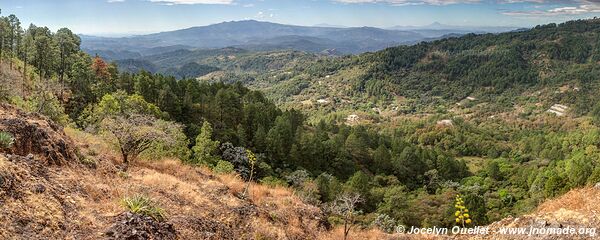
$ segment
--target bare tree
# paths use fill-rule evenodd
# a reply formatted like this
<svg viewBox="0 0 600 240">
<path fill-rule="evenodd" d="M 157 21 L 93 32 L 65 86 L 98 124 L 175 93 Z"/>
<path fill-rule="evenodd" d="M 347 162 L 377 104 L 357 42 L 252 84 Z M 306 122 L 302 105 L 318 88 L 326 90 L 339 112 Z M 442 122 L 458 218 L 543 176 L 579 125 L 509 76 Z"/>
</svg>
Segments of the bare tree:
<svg viewBox="0 0 600 240">
<path fill-rule="evenodd" d="M 101 123 L 101 129 L 115 138 L 115 142 L 121 153 L 124 165 L 123 170 L 126 171 L 131 160 L 135 160 L 140 154 L 158 144 L 169 145 L 177 145 L 177 139 L 174 133 L 180 131 L 181 126 L 172 122 L 157 119 L 151 116 L 145 115 L 134 114 L 126 117 L 120 116 L 105 118 Z"/>
<path fill-rule="evenodd" d="M 358 204 L 363 201 L 362 197 L 357 193 L 349 192 L 345 192 L 340 195 L 331 203 L 330 208 L 331 213 L 337 215 L 343 219 L 344 223 L 344 240 L 347 240 L 350 231 L 354 224 L 356 217 L 362 213 L 356 209 Z"/>
</svg>

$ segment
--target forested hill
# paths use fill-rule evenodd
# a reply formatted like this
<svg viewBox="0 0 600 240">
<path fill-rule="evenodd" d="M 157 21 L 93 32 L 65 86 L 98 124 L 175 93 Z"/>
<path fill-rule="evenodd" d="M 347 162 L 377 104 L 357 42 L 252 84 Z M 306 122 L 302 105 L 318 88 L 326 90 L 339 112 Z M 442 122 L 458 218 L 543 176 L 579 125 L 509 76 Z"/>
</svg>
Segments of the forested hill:
<svg viewBox="0 0 600 240">
<path fill-rule="evenodd" d="M 372 95 L 383 94 L 409 95 L 428 92 L 432 95 L 452 97 L 456 99 L 463 98 L 482 87 L 491 88 L 492 93 L 500 93 L 516 86 L 541 84 L 545 85 L 560 84 L 573 80 L 578 84 L 589 84 L 597 74 L 593 74 L 600 60 L 600 19 L 591 19 L 539 26 L 527 31 L 498 34 L 468 35 L 458 38 L 451 38 L 409 47 L 395 47 L 373 54 L 368 54 L 359 58 L 359 64 L 372 66 L 356 84 L 357 89 Z"/>
<path fill-rule="evenodd" d="M 459 101 L 471 96 L 482 101 L 493 101 L 504 107 L 512 107 L 516 97 L 521 97 L 523 93 L 541 91 L 542 96 L 537 100 L 546 106 L 552 102 L 560 102 L 573 106 L 579 114 L 589 111 L 589 103 L 597 99 L 591 93 L 597 83 L 600 70 L 600 18 L 539 26 L 529 30 L 497 34 L 469 35 L 430 42 L 425 42 L 411 46 L 400 46 L 386 49 L 378 52 L 340 58 L 320 59 L 305 66 L 282 70 L 291 74 L 282 74 L 268 91 L 274 97 L 289 102 L 322 99 L 329 99 L 340 104 L 345 98 L 354 100 L 353 108 L 360 107 L 355 103 L 374 98 L 390 100 L 399 97 L 409 100 L 402 103 L 393 101 L 388 104 L 406 105 L 412 100 L 420 102 L 420 107 L 412 103 L 405 107 L 419 110 L 424 105 L 450 107 Z M 266 76 L 253 76 L 258 81 L 272 81 L 273 72 Z M 579 91 L 575 95 L 571 92 L 557 89 L 566 86 Z M 289 86 L 297 86 L 296 91 L 289 91 Z M 556 95 L 555 90 L 565 94 Z"/>
</svg>

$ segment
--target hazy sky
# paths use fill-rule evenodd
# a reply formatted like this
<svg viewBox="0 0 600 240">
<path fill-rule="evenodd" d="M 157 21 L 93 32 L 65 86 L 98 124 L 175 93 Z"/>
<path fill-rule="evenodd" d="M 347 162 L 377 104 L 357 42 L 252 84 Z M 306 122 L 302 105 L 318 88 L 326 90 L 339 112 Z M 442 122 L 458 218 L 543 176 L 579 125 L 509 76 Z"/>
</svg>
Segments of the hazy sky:
<svg viewBox="0 0 600 240">
<path fill-rule="evenodd" d="M 103 35 L 129 33 L 145 33 L 179 29 L 188 27 L 206 25 L 226 21 L 252 19 L 289 24 L 304 25 L 329 24 L 334 25 L 388 27 L 398 25 L 425 25 L 435 22 L 452 25 L 491 26 L 532 26 L 542 23 L 557 22 L 600 15 L 600 0 L 0 0 L 1 15 L 16 14 L 26 26 L 30 23 L 48 26 L 55 30 L 61 27 L 67 27 L 78 33 Z"/>
</svg>

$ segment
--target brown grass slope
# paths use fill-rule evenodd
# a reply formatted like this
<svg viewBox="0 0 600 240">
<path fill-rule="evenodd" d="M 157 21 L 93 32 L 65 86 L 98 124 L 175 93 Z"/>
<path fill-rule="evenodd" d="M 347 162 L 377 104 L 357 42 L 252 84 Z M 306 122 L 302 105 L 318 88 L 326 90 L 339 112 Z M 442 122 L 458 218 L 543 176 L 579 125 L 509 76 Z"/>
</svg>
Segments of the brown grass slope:
<svg viewBox="0 0 600 240">
<path fill-rule="evenodd" d="M 488 226 L 492 234 L 483 236 L 463 236 L 459 238 L 472 239 L 517 240 L 524 239 L 547 240 L 570 239 L 600 239 L 600 233 L 596 230 L 595 234 L 586 233 L 580 234 L 550 234 L 514 235 L 502 234 L 498 233 L 501 228 L 514 228 L 563 229 L 567 228 L 580 229 L 597 229 L 600 225 L 600 186 L 579 189 L 575 189 L 555 199 L 549 200 L 543 203 L 532 213 L 518 217 L 509 217 L 497 222 L 493 223 Z"/>
<path fill-rule="evenodd" d="M 128 173 L 119 172 L 116 166 L 119 162 L 114 152 L 100 138 L 72 129 L 63 130 L 40 115 L 23 113 L 9 106 L 3 105 L 0 109 L 0 130 L 11 132 L 16 138 L 15 145 L 10 150 L 0 150 L 0 239 L 105 239 L 107 230 L 117 221 L 117 217 L 125 210 L 121 203 L 122 198 L 141 194 L 153 199 L 167 212 L 167 222 L 174 226 L 178 239 L 317 239 L 319 233 L 324 230 L 324 216 L 318 208 L 301 202 L 290 190 L 283 188 L 271 188 L 254 184 L 250 188 L 250 198 L 245 200 L 237 197 L 246 184 L 234 175 L 215 175 L 205 169 L 184 165 L 178 160 L 169 160 L 141 162 L 133 166 Z"/>
</svg>

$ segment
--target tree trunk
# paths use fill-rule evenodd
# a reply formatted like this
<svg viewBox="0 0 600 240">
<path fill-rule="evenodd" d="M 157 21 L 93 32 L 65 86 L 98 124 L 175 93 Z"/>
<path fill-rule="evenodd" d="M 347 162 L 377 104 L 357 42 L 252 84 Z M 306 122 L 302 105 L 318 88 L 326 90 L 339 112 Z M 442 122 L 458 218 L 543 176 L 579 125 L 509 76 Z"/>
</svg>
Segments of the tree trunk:
<svg viewBox="0 0 600 240">
<path fill-rule="evenodd" d="M 347 240 L 348 235 L 349 231 L 348 224 L 348 220 L 345 220 L 344 223 L 344 240 Z"/>
<path fill-rule="evenodd" d="M 127 154 L 123 152 L 122 151 L 123 164 L 122 171 L 125 172 L 128 170 L 129 164 L 128 154 Z"/>
<path fill-rule="evenodd" d="M 255 164 L 252 164 L 249 179 L 246 186 L 242 196 L 245 198 L 247 197 L 248 191 L 253 177 L 254 165 Z"/>
<path fill-rule="evenodd" d="M 42 65 L 42 61 L 40 60 L 38 60 L 38 67 L 39 77 L 40 83 L 42 83 L 42 79 L 43 71 L 41 67 Z"/>
<path fill-rule="evenodd" d="M 25 97 L 25 91 L 27 87 L 27 68 L 27 56 L 25 52 L 23 63 L 24 63 L 23 74 L 22 91 L 22 97 Z"/>
<path fill-rule="evenodd" d="M 63 52 L 61 50 L 61 57 L 60 55 L 61 61 L 61 63 L 59 75 L 60 89 L 60 102 L 63 102 L 64 81 L 64 76 L 65 68 L 65 57 Z"/>
<path fill-rule="evenodd" d="M 14 41 L 14 34 L 12 29 L 11 28 L 10 42 L 9 49 L 8 47 L 9 55 L 9 60 L 8 58 L 9 64 L 9 69 L 12 69 L 13 67 L 13 63 L 14 51 L 13 47 Z"/>
<path fill-rule="evenodd" d="M 0 39 L 0 65 L 2 64 L 3 53 L 4 37 L 3 35 Z M 0 67 L 0 73 L 2 73 L 2 68 Z"/>
</svg>

